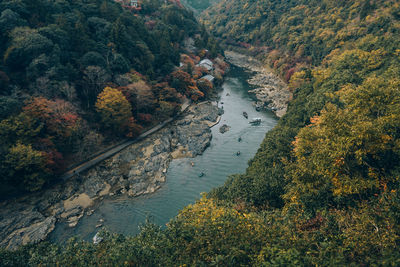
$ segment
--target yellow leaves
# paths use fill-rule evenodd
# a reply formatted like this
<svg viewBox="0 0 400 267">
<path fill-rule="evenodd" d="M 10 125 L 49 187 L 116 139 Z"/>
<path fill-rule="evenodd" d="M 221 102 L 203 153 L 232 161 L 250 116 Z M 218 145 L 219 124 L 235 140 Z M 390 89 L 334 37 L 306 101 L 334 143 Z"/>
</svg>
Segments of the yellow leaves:
<svg viewBox="0 0 400 267">
<path fill-rule="evenodd" d="M 196 229 L 200 235 L 203 229 L 212 229 L 218 233 L 235 231 L 239 233 L 247 232 L 249 230 L 260 230 L 262 225 L 262 220 L 257 215 L 250 213 L 239 213 L 236 209 L 219 205 L 212 199 L 208 199 L 204 196 L 194 204 L 188 206 L 181 211 L 177 217 L 179 221 L 182 221 L 184 226 Z"/>
<path fill-rule="evenodd" d="M 298 203 L 298 196 L 295 194 L 293 194 L 290 198 L 290 202 L 293 203 Z"/>
<path fill-rule="evenodd" d="M 338 167 L 343 166 L 345 162 L 343 157 L 338 157 L 340 158 L 336 158 L 334 164 L 334 165 Z"/>
<path fill-rule="evenodd" d="M 318 85 L 323 83 L 330 75 L 330 70 L 326 69 L 318 68 L 312 70 L 312 75 L 314 78 L 315 79 L 314 86 L 318 86 Z"/>
<path fill-rule="evenodd" d="M 306 80 L 306 72 L 304 71 L 298 71 L 300 72 L 296 72 L 290 77 L 289 86 L 289 90 L 293 92 L 293 91 L 301 86 Z"/>
<path fill-rule="evenodd" d="M 387 53 L 384 49 L 380 48 L 381 49 L 374 50 L 369 53 L 368 60 L 368 68 L 371 70 L 379 68 L 383 63 L 383 58 Z"/>
<path fill-rule="evenodd" d="M 292 146 L 294 147 L 293 150 L 295 153 L 298 151 L 297 146 L 298 148 L 299 140 L 298 136 L 296 136 L 294 141 L 292 141 Z"/>
<path fill-rule="evenodd" d="M 318 37 L 322 39 L 322 40 L 326 40 L 332 37 L 332 35 L 333 37 L 335 33 L 330 29 L 323 29 L 318 35 Z"/>
<path fill-rule="evenodd" d="M 385 134 L 384 133 L 381 137 L 382 142 L 386 144 L 392 141 L 393 141 L 393 137 L 389 135 Z"/>
<path fill-rule="evenodd" d="M 379 174 L 374 171 L 376 170 L 369 169 L 371 177 L 362 177 L 357 175 L 351 176 L 346 175 L 342 174 L 332 178 L 332 183 L 334 186 L 333 194 L 336 196 L 344 196 L 364 193 L 370 190 L 379 188 Z"/>
<path fill-rule="evenodd" d="M 367 70 L 374 70 L 382 66 L 384 56 L 388 53 L 383 49 L 379 49 L 369 52 L 358 49 L 351 50 L 347 50 L 338 56 L 334 58 L 333 62 L 337 68 L 344 69 L 349 69 L 357 72 L 358 73 L 364 72 Z"/>
<path fill-rule="evenodd" d="M 98 99 L 95 105 L 96 107 L 96 111 L 101 115 L 101 119 L 105 126 L 113 128 L 116 130 L 128 124 L 129 120 L 132 116 L 131 109 L 131 105 L 122 93 L 118 90 L 110 87 L 107 87 L 99 94 Z"/>
<path fill-rule="evenodd" d="M 350 196 L 354 194 L 364 194 L 386 187 L 381 184 L 382 180 L 389 186 L 393 180 L 397 179 L 390 174 L 390 167 L 386 167 L 385 162 L 395 160 L 400 152 L 400 147 L 395 136 L 400 126 L 400 96 L 398 83 L 395 78 L 390 81 L 384 81 L 383 78 L 372 77 L 365 80 L 363 84 L 357 87 L 352 85 L 344 86 L 337 94 L 336 100 L 342 103 L 340 108 L 332 103 L 327 103 L 321 114 L 310 119 L 311 125 L 303 128 L 292 143 L 294 155 L 296 159 L 294 163 L 289 163 L 291 172 L 290 177 L 296 186 L 292 187 L 286 198 L 291 204 L 290 194 L 299 195 L 306 195 L 325 194 L 319 192 L 327 187 L 332 188 L 334 196 Z M 375 55 L 381 55 L 383 51 L 376 51 Z M 364 54 L 359 55 L 363 58 Z"/>
</svg>

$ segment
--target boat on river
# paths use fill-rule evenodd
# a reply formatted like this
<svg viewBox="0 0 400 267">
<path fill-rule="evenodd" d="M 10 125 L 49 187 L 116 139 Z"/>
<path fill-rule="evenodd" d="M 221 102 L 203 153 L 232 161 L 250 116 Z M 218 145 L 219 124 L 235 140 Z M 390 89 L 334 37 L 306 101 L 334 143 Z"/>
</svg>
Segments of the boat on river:
<svg viewBox="0 0 400 267">
<path fill-rule="evenodd" d="M 213 137 L 210 141 L 210 145 L 204 153 L 192 159 L 172 160 L 168 166 L 161 164 L 165 170 L 167 184 L 162 185 L 161 189 L 152 194 L 144 195 L 135 200 L 122 197 L 113 198 L 113 197 L 106 198 L 96 206 L 96 212 L 89 216 L 82 218 L 75 228 L 69 228 L 66 224 L 58 223 L 48 239 L 52 241 L 64 242 L 73 235 L 77 235 L 81 238 L 93 242 L 92 238 L 100 229 L 95 227 L 101 215 L 104 220 L 103 224 L 115 231 L 130 235 L 135 235 L 139 233 L 139 225 L 145 223 L 146 217 L 152 216 L 155 224 L 163 226 L 188 203 L 193 203 L 199 196 L 201 192 L 208 191 L 224 183 L 228 175 L 232 173 L 243 173 L 248 167 L 247 163 L 256 153 L 267 131 L 271 130 L 276 125 L 276 118 L 268 113 L 255 113 L 251 96 L 247 98 L 247 91 L 251 89 L 246 82 L 248 74 L 240 69 L 235 69 L 241 73 L 227 77 L 221 94 L 225 112 L 220 123 L 212 131 Z M 219 133 L 219 127 L 225 123 L 232 126 L 231 130 L 223 135 Z M 250 121 L 256 117 L 261 118 L 261 126 L 251 126 Z M 141 153 L 136 153 L 138 159 L 135 164 L 141 164 Z M 248 119 L 243 120 L 244 116 L 242 114 L 245 110 L 248 114 Z M 151 161 L 145 162 L 146 166 L 152 165 Z M 231 96 L 224 98 L 228 90 Z M 146 143 L 153 139 L 149 139 L 142 142 Z M 219 101 L 217 106 L 222 107 Z M 237 140 L 242 137 L 241 143 Z M 190 166 L 193 161 L 195 166 Z M 240 150 L 240 155 L 236 154 Z"/>
<path fill-rule="evenodd" d="M 261 118 L 253 118 L 249 123 L 253 125 L 259 125 L 261 122 Z"/>
<path fill-rule="evenodd" d="M 247 112 L 246 113 L 244 110 L 243 115 L 246 119 L 248 119 L 248 115 Z"/>
</svg>

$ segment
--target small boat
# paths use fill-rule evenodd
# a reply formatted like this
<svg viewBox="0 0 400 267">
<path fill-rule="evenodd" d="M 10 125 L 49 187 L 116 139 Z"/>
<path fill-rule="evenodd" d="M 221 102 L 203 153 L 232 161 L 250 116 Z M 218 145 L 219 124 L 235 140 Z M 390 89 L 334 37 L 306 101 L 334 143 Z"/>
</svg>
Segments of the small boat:
<svg viewBox="0 0 400 267">
<path fill-rule="evenodd" d="M 242 153 L 239 151 L 235 154 L 238 156 Z"/>
<path fill-rule="evenodd" d="M 247 119 L 248 119 L 248 115 L 247 112 L 243 112 L 243 116 Z"/>
<path fill-rule="evenodd" d="M 203 172 L 202 172 L 197 176 L 202 177 L 206 174 Z"/>
<path fill-rule="evenodd" d="M 253 118 L 249 123 L 253 125 L 259 125 L 261 122 L 261 118 Z"/>
<path fill-rule="evenodd" d="M 240 136 L 238 139 L 238 142 L 241 142 L 242 140 L 242 138 Z"/>
</svg>

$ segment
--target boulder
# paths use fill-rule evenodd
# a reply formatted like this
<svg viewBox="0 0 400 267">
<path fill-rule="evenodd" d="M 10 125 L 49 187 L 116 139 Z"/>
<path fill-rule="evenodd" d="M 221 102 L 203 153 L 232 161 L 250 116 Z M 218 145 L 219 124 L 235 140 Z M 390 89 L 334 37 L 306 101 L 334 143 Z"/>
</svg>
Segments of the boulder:
<svg viewBox="0 0 400 267">
<path fill-rule="evenodd" d="M 230 130 L 231 127 L 225 124 L 223 124 L 219 129 L 220 133 L 222 133 L 222 134 Z"/>
<path fill-rule="evenodd" d="M 5 245 L 7 249 L 14 250 L 20 246 L 28 244 L 37 243 L 45 239 L 50 232 L 55 228 L 56 218 L 52 216 L 47 218 L 43 221 L 35 223 L 27 227 L 19 229 L 15 231 L 4 240 L 2 241 L 2 245 Z"/>
</svg>

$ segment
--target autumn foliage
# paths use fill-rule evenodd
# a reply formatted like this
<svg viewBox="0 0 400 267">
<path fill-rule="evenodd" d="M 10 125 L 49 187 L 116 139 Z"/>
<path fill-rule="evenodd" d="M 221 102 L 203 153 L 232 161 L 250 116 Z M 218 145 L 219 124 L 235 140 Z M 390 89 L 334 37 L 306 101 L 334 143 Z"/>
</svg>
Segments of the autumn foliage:
<svg viewBox="0 0 400 267">
<path fill-rule="evenodd" d="M 65 169 L 64 158 L 61 152 L 72 151 L 74 145 L 82 131 L 82 118 L 75 112 L 76 108 L 70 103 L 60 99 L 50 100 L 43 97 L 36 97 L 27 101 L 21 113 L 4 120 L 0 124 L 0 134 L 2 138 L 2 147 L 8 151 L 1 167 L 5 176 L 9 177 L 7 182 L 18 187 L 22 190 L 33 191 L 40 189 L 47 183 L 51 181 L 55 174 L 59 174 Z"/>
<path fill-rule="evenodd" d="M 103 126 L 113 131 L 118 134 L 125 134 L 128 130 L 128 126 L 132 117 L 131 106 L 130 104 L 123 94 L 118 90 L 110 87 L 106 87 L 99 95 L 96 104 L 96 109 L 100 117 Z"/>
<path fill-rule="evenodd" d="M 204 98 L 204 93 L 200 91 L 198 87 L 197 86 L 196 81 L 192 78 L 190 74 L 181 70 L 177 70 L 171 74 L 171 79 L 172 79 L 171 83 L 174 88 L 180 93 L 185 95 L 190 98 L 194 101 L 198 101 L 200 99 Z"/>
</svg>

